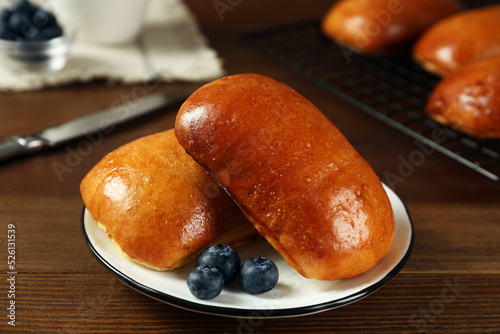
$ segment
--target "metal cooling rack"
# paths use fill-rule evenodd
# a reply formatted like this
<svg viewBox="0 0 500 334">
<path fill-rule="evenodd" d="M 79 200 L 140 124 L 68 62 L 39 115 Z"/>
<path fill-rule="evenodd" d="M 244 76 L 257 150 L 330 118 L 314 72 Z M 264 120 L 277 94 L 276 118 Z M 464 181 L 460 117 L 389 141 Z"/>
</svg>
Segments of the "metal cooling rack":
<svg viewBox="0 0 500 334">
<path fill-rule="evenodd" d="M 417 140 L 493 180 L 500 182 L 500 140 L 482 140 L 453 130 L 437 123 L 425 115 L 425 106 L 429 95 L 439 78 L 423 70 L 407 55 L 391 57 L 372 57 L 359 55 L 333 42 L 321 33 L 319 20 L 311 20 L 247 33 L 242 36 L 243 42 L 293 70 L 337 96 L 347 101 L 371 115 Z"/>
</svg>

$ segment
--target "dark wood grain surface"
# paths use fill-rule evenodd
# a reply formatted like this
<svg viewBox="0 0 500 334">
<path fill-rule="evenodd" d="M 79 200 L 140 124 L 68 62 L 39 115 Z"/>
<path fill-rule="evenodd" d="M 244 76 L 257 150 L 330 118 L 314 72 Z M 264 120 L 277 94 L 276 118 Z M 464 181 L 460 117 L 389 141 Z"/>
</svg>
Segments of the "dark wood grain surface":
<svg viewBox="0 0 500 334">
<path fill-rule="evenodd" d="M 0 333 L 285 333 L 500 333 L 500 185 L 438 153 L 433 153 L 407 177 L 393 187 L 409 209 L 415 228 L 415 243 L 411 258 L 401 272 L 379 291 L 360 301 L 334 310 L 299 318 L 242 320 L 198 314 L 173 307 L 144 296 L 119 282 L 90 253 L 82 236 L 80 217 L 83 204 L 79 194 L 79 184 L 84 175 L 108 152 L 138 137 L 172 128 L 178 105 L 157 111 L 132 123 L 119 126 L 82 155 L 75 156 L 71 153 L 78 149 L 78 141 L 35 155 L 0 164 L 0 278 Z M 291 71 L 242 44 L 239 39 L 241 32 L 311 18 L 320 18 L 333 1 L 233 1 L 232 11 L 225 12 L 222 21 L 214 9 L 214 1 L 185 1 L 196 16 L 211 45 L 223 59 L 228 74 L 251 72 L 264 74 L 286 83 L 308 98 L 334 122 L 381 177 L 387 172 L 397 173 L 400 161 L 419 148 L 413 140 L 338 99 Z M 33 92 L 0 95 L 0 139 L 16 134 L 34 131 L 108 107 L 115 101 L 131 95 L 134 86 L 109 85 L 103 81 Z M 7 237 L 9 224 L 15 225 L 16 243 L 16 327 L 8 326 L 9 288 Z M 169 91 L 184 84 L 162 84 L 150 92 Z M 62 172 L 55 168 L 61 164 L 68 167 Z"/>
</svg>

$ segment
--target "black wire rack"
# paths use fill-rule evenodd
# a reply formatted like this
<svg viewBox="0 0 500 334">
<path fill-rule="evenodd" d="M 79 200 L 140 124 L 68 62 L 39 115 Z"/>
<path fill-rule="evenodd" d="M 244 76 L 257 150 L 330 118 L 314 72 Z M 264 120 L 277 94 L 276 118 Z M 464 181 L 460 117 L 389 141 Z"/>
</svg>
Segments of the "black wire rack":
<svg viewBox="0 0 500 334">
<path fill-rule="evenodd" d="M 321 32 L 319 20 L 309 20 L 247 33 L 242 36 L 243 42 L 303 76 L 322 87 L 336 96 L 347 101 L 378 119 L 410 136 L 430 150 L 436 150 L 491 179 L 500 183 L 500 140 L 486 140 L 467 135 L 441 125 L 426 116 L 425 107 L 428 97 L 439 78 L 425 71 L 406 54 L 388 57 L 373 57 L 361 55 L 335 43 Z"/>
</svg>

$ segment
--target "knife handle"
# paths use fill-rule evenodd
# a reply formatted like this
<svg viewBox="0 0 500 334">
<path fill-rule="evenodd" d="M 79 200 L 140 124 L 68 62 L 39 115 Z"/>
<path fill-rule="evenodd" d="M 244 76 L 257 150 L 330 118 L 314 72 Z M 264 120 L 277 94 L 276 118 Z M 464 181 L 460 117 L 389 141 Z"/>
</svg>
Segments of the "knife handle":
<svg viewBox="0 0 500 334">
<path fill-rule="evenodd" d="M 0 143 L 0 161 L 9 159 L 11 158 L 40 150 L 42 147 L 46 146 L 46 142 L 42 139 L 34 135 L 24 135 L 22 136 L 15 136 L 8 139 Z"/>
</svg>

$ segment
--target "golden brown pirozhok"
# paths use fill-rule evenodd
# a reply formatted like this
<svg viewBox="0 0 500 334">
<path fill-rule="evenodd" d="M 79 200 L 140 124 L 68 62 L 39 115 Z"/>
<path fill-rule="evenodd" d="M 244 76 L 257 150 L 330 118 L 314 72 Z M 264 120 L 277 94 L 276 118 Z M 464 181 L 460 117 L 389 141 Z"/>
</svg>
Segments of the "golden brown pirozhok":
<svg viewBox="0 0 500 334">
<path fill-rule="evenodd" d="M 172 130 L 137 139 L 108 154 L 86 175 L 81 184 L 81 195 L 88 211 L 105 231 L 126 257 L 147 267 L 158 270 L 174 269 L 196 258 L 200 251 L 212 244 L 221 242 L 234 246 L 248 242 L 258 237 L 258 233 L 224 191 L 217 186 L 206 173 L 184 150 L 178 143 Z"/>
<path fill-rule="evenodd" d="M 474 136 L 488 138 L 500 138 L 500 55 L 468 63 L 445 78 L 437 85 L 430 96 L 427 106 L 428 113 L 435 120 L 445 125 L 449 125 Z"/>
<path fill-rule="evenodd" d="M 360 51 L 370 53 L 384 53 L 394 51 L 406 47 L 418 37 L 424 30 L 437 21 L 462 9 L 461 3 L 456 0 L 342 0 L 335 3 L 325 16 L 322 22 L 322 29 L 324 33 L 338 42 Z"/>
<path fill-rule="evenodd" d="M 253 74 L 244 74 L 226 77 L 208 84 L 196 91 L 181 107 L 176 120 L 175 133 L 180 143 L 231 195 L 250 221 L 293 268 L 307 278 L 330 280 L 357 276 L 369 270 L 385 256 L 391 247 L 394 231 L 394 218 L 391 205 L 380 181 L 371 168 L 327 117 L 310 102 L 291 88 L 265 76 Z"/>
<path fill-rule="evenodd" d="M 500 30 L 498 27 L 498 23 L 500 16 L 500 5 L 495 5 L 468 11 L 453 15 L 440 21 L 425 32 L 415 45 L 413 53 L 416 60 L 425 68 L 429 71 L 442 76 L 445 76 L 460 68 L 470 62 L 486 58 L 500 54 Z"/>
</svg>

